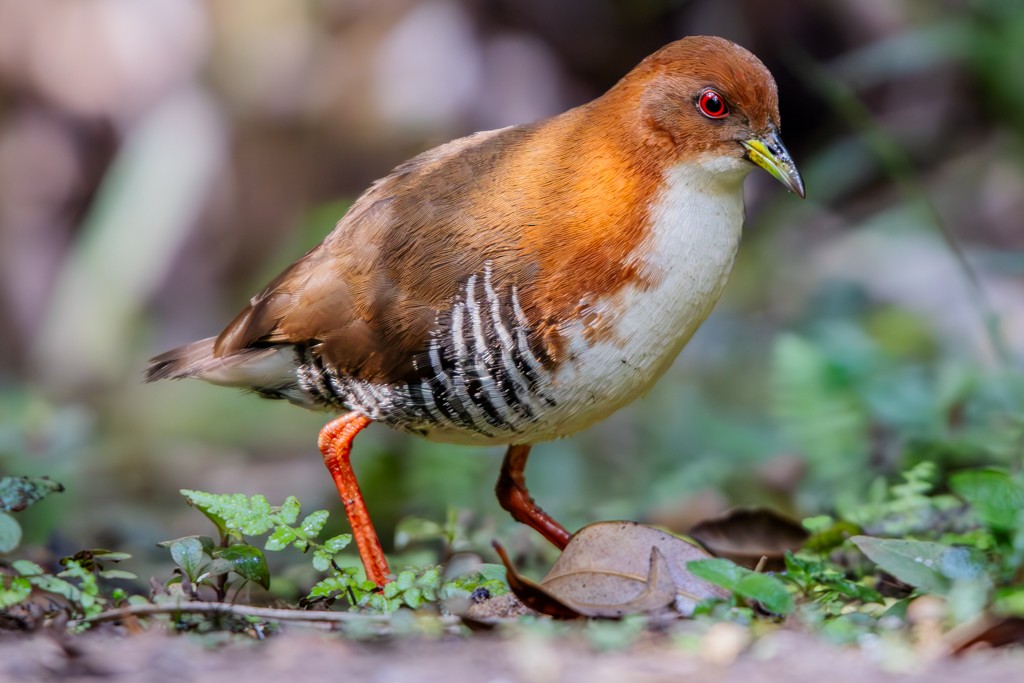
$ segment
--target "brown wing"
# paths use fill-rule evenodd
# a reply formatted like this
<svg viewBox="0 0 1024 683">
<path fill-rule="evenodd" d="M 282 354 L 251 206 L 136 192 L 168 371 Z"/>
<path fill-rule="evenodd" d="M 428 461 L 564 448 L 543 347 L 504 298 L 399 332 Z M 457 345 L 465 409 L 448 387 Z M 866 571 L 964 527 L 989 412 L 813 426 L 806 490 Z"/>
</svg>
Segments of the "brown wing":
<svg viewBox="0 0 1024 683">
<path fill-rule="evenodd" d="M 326 240 L 299 259 L 260 292 L 217 338 L 213 348 L 214 357 L 232 356 L 250 348 L 284 344 L 314 346 L 325 363 L 340 373 L 362 379 L 389 382 L 409 377 L 414 356 L 426 349 L 439 311 L 448 309 L 468 275 L 482 271 L 487 260 L 514 263 L 519 252 L 519 232 L 482 220 L 473 209 L 473 186 L 531 133 L 524 127 L 474 135 L 431 150 L 398 167 L 391 175 L 373 185 L 353 206 Z M 521 267 L 498 270 L 512 278 Z"/>
</svg>

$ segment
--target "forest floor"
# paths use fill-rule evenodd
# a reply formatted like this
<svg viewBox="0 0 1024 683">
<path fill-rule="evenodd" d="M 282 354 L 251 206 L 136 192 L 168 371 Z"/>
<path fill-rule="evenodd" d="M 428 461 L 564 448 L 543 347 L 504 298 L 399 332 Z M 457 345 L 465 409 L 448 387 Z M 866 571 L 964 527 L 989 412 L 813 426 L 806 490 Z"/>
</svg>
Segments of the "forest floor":
<svg viewBox="0 0 1024 683">
<path fill-rule="evenodd" d="M 752 640 L 747 629 L 727 622 L 659 632 L 642 629 L 614 645 L 602 635 L 602 628 L 623 629 L 611 622 L 560 624 L 550 621 L 542 627 L 511 623 L 487 632 L 427 636 L 421 635 L 354 640 L 338 633 L 291 626 L 261 641 L 234 634 L 172 634 L 152 622 L 145 628 L 102 627 L 76 636 L 62 629 L 21 635 L 11 632 L 0 634 L 0 681 L 225 681 L 325 681 L 455 683 L 474 681 L 510 683 L 584 682 L 588 683 L 681 681 L 755 683 L 784 680 L 788 683 L 891 681 L 954 683 L 969 680 L 975 683 L 1019 681 L 1024 667 L 1024 648 L 980 649 L 957 656 L 930 656 L 920 648 L 875 638 L 844 648 L 798 629 L 778 627 Z"/>
</svg>

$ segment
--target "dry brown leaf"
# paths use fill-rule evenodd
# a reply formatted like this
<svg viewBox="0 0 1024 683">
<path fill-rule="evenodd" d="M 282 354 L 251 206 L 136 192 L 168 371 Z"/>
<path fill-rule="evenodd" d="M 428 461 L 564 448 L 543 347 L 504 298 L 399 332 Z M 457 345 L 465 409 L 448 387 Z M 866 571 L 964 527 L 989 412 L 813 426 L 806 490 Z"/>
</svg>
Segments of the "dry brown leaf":
<svg viewBox="0 0 1024 683">
<path fill-rule="evenodd" d="M 784 569 L 784 556 L 786 551 L 795 551 L 800 548 L 809 536 L 808 532 L 797 522 L 768 509 L 760 508 L 737 508 L 721 516 L 705 520 L 695 525 L 687 534 L 714 555 L 727 558 L 742 566 L 753 568 L 757 566 L 762 557 L 766 558 L 764 570 L 775 571 Z"/>
<path fill-rule="evenodd" d="M 541 584 L 543 588 L 573 610 L 586 617 L 619 617 L 629 614 L 660 612 L 673 604 L 676 594 L 675 588 L 667 560 L 657 547 L 652 547 L 650 551 L 647 576 L 638 576 L 614 570 L 585 570 L 575 573 L 558 575 L 552 580 L 549 575 Z"/>
<path fill-rule="evenodd" d="M 518 575 L 500 546 L 496 546 L 508 570 L 510 587 L 523 602 L 533 609 L 557 618 L 592 617 L 619 617 L 626 614 L 651 613 L 670 609 L 685 615 L 691 614 L 698 602 L 710 597 L 726 597 L 726 590 L 691 575 L 686 566 L 687 561 L 709 558 L 706 552 L 694 545 L 662 531 L 632 522 L 601 522 L 584 528 L 575 534 L 547 576 L 538 584 Z"/>
<path fill-rule="evenodd" d="M 535 582 L 519 574 L 504 549 L 497 541 L 493 541 L 493 545 L 506 569 L 506 579 L 512 592 L 524 605 L 537 612 L 559 619 L 575 619 L 584 616 L 561 601 Z"/>
<path fill-rule="evenodd" d="M 1024 643 L 1024 618 L 1012 616 L 1000 616 L 985 614 L 971 622 L 959 626 L 947 633 L 945 637 L 949 653 L 960 655 L 978 648 L 991 647 L 1001 647 L 1009 645 Z"/>
</svg>

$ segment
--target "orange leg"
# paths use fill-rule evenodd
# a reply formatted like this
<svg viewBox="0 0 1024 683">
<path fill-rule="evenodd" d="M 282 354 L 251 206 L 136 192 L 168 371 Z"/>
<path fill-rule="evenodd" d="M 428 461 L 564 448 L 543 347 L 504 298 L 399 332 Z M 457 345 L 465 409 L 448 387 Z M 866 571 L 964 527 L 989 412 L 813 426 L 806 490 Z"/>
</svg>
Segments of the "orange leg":
<svg viewBox="0 0 1024 683">
<path fill-rule="evenodd" d="M 373 525 L 350 462 L 351 444 L 357 433 L 371 423 L 370 419 L 356 412 L 351 412 L 337 418 L 325 425 L 319 434 L 318 444 L 326 465 L 335 482 L 353 532 L 354 539 L 368 579 L 380 586 L 388 583 L 390 571 L 378 537 Z"/>
<path fill-rule="evenodd" d="M 497 497 L 502 507 L 511 513 L 514 519 L 535 529 L 559 549 L 565 549 L 571 534 L 561 525 L 541 509 L 530 496 L 525 483 L 524 472 L 531 445 L 511 445 L 504 458 L 496 488 Z"/>
</svg>

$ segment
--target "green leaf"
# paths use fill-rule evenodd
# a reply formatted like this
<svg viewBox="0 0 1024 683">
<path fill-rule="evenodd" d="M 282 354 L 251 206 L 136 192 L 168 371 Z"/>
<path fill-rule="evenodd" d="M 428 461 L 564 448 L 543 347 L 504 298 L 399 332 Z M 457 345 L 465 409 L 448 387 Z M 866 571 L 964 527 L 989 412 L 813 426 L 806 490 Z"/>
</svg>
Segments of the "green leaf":
<svg viewBox="0 0 1024 683">
<path fill-rule="evenodd" d="M 484 563 L 479 566 L 477 572 L 484 581 L 498 581 L 507 586 L 507 569 L 503 564 L 493 563 Z"/>
<path fill-rule="evenodd" d="M 1011 586 L 997 590 L 995 596 L 993 603 L 994 611 L 999 614 L 1009 616 L 1024 617 L 1024 586 Z"/>
<path fill-rule="evenodd" d="M 68 599 L 73 603 L 77 602 L 77 606 L 86 617 L 93 616 L 102 612 L 102 604 L 107 601 L 100 595 L 97 577 L 91 570 L 82 565 L 79 561 L 65 557 L 61 562 L 65 568 L 54 581 L 59 581 L 63 578 L 73 578 L 79 580 L 77 601 L 69 595 Z M 57 583 L 56 588 L 66 590 L 76 588 L 71 584 L 64 581 L 63 586 Z"/>
<path fill-rule="evenodd" d="M 440 567 L 432 567 L 425 570 L 416 580 L 416 585 L 421 588 L 429 588 L 436 589 L 440 587 L 441 579 Z"/>
<path fill-rule="evenodd" d="M 830 524 L 824 528 L 818 527 L 805 542 L 802 548 L 819 553 L 825 553 L 844 543 L 848 538 L 861 532 L 861 527 L 847 521 L 838 521 Z M 818 520 L 831 519 L 823 516 L 813 519 Z M 810 520 L 804 520 L 805 528 Z"/>
<path fill-rule="evenodd" d="M 168 549 L 176 543 L 187 538 L 196 538 L 200 543 L 205 554 L 210 555 L 217 544 L 208 536 L 187 536 L 181 538 L 158 542 L 156 545 Z"/>
<path fill-rule="evenodd" d="M 985 568 L 970 548 L 959 546 L 953 546 L 939 556 L 939 570 L 945 577 L 955 581 L 973 581 L 982 578 L 985 574 Z"/>
<path fill-rule="evenodd" d="M 389 599 L 385 597 L 382 593 L 369 593 L 366 597 L 366 605 L 371 609 L 380 613 L 387 614 L 394 612 L 400 607 L 401 599 L 397 597 Z"/>
<path fill-rule="evenodd" d="M 417 609 L 423 602 L 423 595 L 419 588 L 413 587 L 402 593 L 402 599 L 406 605 L 413 609 Z"/>
<path fill-rule="evenodd" d="M 732 561 L 720 558 L 711 558 L 713 559 L 697 560 L 687 562 L 688 569 L 696 576 L 734 592 L 742 579 L 745 573 L 750 571 L 737 565 Z"/>
<path fill-rule="evenodd" d="M 351 540 L 351 535 L 347 534 L 341 534 L 326 540 L 322 546 L 314 548 L 312 563 L 315 569 L 319 571 L 326 571 L 331 567 L 331 563 L 335 555 L 350 544 Z"/>
<path fill-rule="evenodd" d="M 235 570 L 235 566 L 233 562 L 229 560 L 221 558 L 214 558 L 211 562 L 204 566 L 201 574 L 196 579 L 197 582 L 201 579 L 205 580 L 211 577 L 215 577 L 230 573 Z"/>
<path fill-rule="evenodd" d="M 16 560 L 12 563 L 12 567 L 19 575 L 28 577 L 31 576 L 43 575 L 45 572 L 42 567 L 35 563 L 28 560 Z"/>
<path fill-rule="evenodd" d="M 287 547 L 295 540 L 296 536 L 295 530 L 288 526 L 278 526 L 268 538 L 264 546 L 267 551 L 278 551 Z"/>
<path fill-rule="evenodd" d="M 399 573 L 394 583 L 396 584 L 398 591 L 403 592 L 413 587 L 416 579 L 416 573 L 411 570 L 406 570 Z"/>
<path fill-rule="evenodd" d="M 98 560 L 117 562 L 129 559 L 133 556 L 129 553 L 97 549 L 90 551 L 94 558 Z"/>
<path fill-rule="evenodd" d="M 390 599 L 396 597 L 400 592 L 399 584 L 396 582 L 388 582 L 383 588 L 383 595 L 386 599 Z"/>
<path fill-rule="evenodd" d="M 214 554 L 215 559 L 227 560 L 233 564 L 233 570 L 244 578 L 255 582 L 265 589 L 269 588 L 270 582 L 269 570 L 264 556 L 261 550 L 253 546 L 245 544 L 236 544 L 225 548 L 215 549 Z"/>
<path fill-rule="evenodd" d="M 132 572 L 118 569 L 106 569 L 98 572 L 99 577 L 110 580 L 134 580 L 138 578 L 137 575 Z"/>
<path fill-rule="evenodd" d="M 865 555 L 883 569 L 901 581 L 924 591 L 944 595 L 950 590 L 952 580 L 970 580 L 982 574 L 984 568 L 971 554 L 967 548 L 954 547 L 938 543 L 903 539 L 885 539 L 866 536 L 857 536 L 850 539 Z"/>
<path fill-rule="evenodd" d="M 308 538 L 314 538 L 319 534 L 328 518 L 329 514 L 326 510 L 317 510 L 305 517 L 300 526 L 302 530 Z"/>
<path fill-rule="evenodd" d="M 171 542 L 170 551 L 172 559 L 192 581 L 196 580 L 200 573 L 204 558 L 203 545 L 197 537 L 187 537 Z"/>
<path fill-rule="evenodd" d="M 0 478 L 0 512 L 15 512 L 20 511 L 33 504 L 52 493 L 65 491 L 63 485 L 44 477 L 21 477 L 5 476 Z"/>
<path fill-rule="evenodd" d="M 960 497 L 970 504 L 984 524 L 994 530 L 1001 531 L 1013 531 L 1020 522 L 1021 514 L 1024 509 L 1024 488 L 1006 472 L 994 469 L 981 469 L 959 472 L 951 476 L 949 483 L 952 490 Z"/>
<path fill-rule="evenodd" d="M 437 590 L 444 600 L 462 593 L 465 598 L 479 588 L 486 589 L 493 596 L 503 595 L 509 592 L 506 576 L 507 571 L 504 565 L 485 563 L 479 566 L 476 572 L 459 576 L 444 583 Z"/>
<path fill-rule="evenodd" d="M 22 530 L 20 524 L 10 515 L 5 512 L 0 512 L 0 553 L 7 553 L 12 551 L 18 547 L 21 541 L 22 535 Z"/>
<path fill-rule="evenodd" d="M 27 577 L 32 585 L 44 591 L 58 595 L 76 604 L 81 604 L 85 596 L 77 587 L 63 579 L 50 575 L 43 575 Z"/>
<path fill-rule="evenodd" d="M 784 615 L 793 612 L 795 605 L 793 598 L 783 582 L 775 576 L 754 572 L 723 558 L 687 561 L 687 568 L 696 576 L 731 591 L 737 596 L 760 603 L 764 608 L 776 614 Z"/>
<path fill-rule="evenodd" d="M 808 596 L 821 603 L 831 603 L 842 597 L 868 603 L 884 603 L 884 598 L 875 589 L 849 579 L 833 565 L 820 560 L 787 552 L 785 558 L 786 578 L 796 583 Z"/>
<path fill-rule="evenodd" d="M 330 568 L 332 559 L 334 554 L 324 548 L 318 548 L 313 552 L 312 565 L 318 571 L 326 571 Z"/>
<path fill-rule="evenodd" d="M 255 495 L 248 499 L 244 494 L 216 494 L 182 489 L 181 493 L 216 524 L 221 531 L 234 529 L 244 535 L 261 535 L 274 527 L 279 520 L 289 524 L 283 517 L 290 517 L 293 524 L 298 513 L 291 514 L 297 504 L 293 497 L 289 499 L 276 516 L 273 509 L 263 495 Z"/>
<path fill-rule="evenodd" d="M 776 614 L 784 615 L 792 613 L 795 608 L 794 598 L 781 580 L 774 576 L 762 573 L 751 573 L 741 579 L 735 591 L 737 595 L 759 602 L 765 609 Z"/>
<path fill-rule="evenodd" d="M 26 578 L 34 586 L 41 590 L 61 596 L 73 603 L 80 604 L 82 597 L 82 593 L 77 587 L 62 579 L 46 573 L 39 565 L 27 560 L 17 560 L 12 563 L 12 568 L 20 575 Z"/>
<path fill-rule="evenodd" d="M 322 597 L 326 598 L 333 597 L 337 594 L 346 592 L 350 585 L 350 579 L 347 575 L 341 574 L 328 577 L 320 581 L 313 586 L 307 596 L 307 598 L 315 598 Z"/>
<path fill-rule="evenodd" d="M 300 512 L 300 504 L 297 498 L 293 496 L 288 496 L 279 510 L 279 518 L 282 523 L 289 525 L 294 525 Z M 255 501 L 256 496 L 253 497 Z"/>
<path fill-rule="evenodd" d="M 4 585 L 3 579 L 0 577 L 0 609 L 6 609 L 23 601 L 31 595 L 31 584 L 28 578 L 22 577 L 10 577 L 10 585 Z"/>
<path fill-rule="evenodd" d="M 350 534 L 341 534 L 328 539 L 324 543 L 324 548 L 332 553 L 336 553 L 347 547 L 351 542 L 352 538 Z"/>
</svg>

